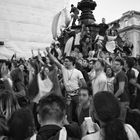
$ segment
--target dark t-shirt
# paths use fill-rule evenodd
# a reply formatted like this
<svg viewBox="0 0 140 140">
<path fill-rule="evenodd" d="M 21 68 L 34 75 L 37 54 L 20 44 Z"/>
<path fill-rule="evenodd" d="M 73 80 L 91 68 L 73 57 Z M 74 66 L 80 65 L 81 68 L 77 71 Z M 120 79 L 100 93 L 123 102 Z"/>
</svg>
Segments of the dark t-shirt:
<svg viewBox="0 0 140 140">
<path fill-rule="evenodd" d="M 114 81 L 114 93 L 115 95 L 119 88 L 119 83 L 121 82 L 125 82 L 124 92 L 119 96 L 120 102 L 123 102 L 128 101 L 128 80 L 126 75 L 125 72 L 121 71 L 120 72 L 116 74 Z"/>
<path fill-rule="evenodd" d="M 83 107 L 82 109 L 79 116 L 78 121 L 79 125 L 80 125 L 84 122 L 84 118 L 87 117 L 89 117 L 89 108 L 85 108 L 85 110 Z"/>
<path fill-rule="evenodd" d="M 103 23 L 99 24 L 99 35 L 104 36 L 105 36 L 106 30 L 107 30 L 109 26 L 107 24 Z"/>
<path fill-rule="evenodd" d="M 140 108 L 140 89 L 137 88 L 137 93 L 136 102 L 136 106 L 139 110 Z M 137 78 L 137 83 L 140 84 L 140 71 L 139 74 Z"/>
<path fill-rule="evenodd" d="M 140 84 L 140 71 L 139 74 L 137 78 L 137 83 Z M 140 97 L 140 89 L 137 89 L 137 95 L 138 93 Z"/>
<path fill-rule="evenodd" d="M 135 79 L 136 77 L 135 78 L 135 74 L 134 70 L 130 69 L 131 70 L 128 70 L 126 74 L 128 79 L 128 88 L 129 92 L 131 95 L 135 93 L 135 86 L 133 85 L 129 82 L 131 79 Z"/>
</svg>

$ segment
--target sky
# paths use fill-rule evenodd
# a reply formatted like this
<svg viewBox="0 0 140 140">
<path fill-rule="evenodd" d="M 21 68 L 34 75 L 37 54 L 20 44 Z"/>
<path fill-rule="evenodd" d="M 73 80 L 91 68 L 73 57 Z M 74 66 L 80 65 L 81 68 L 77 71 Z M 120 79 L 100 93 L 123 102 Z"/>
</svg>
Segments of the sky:
<svg viewBox="0 0 140 140">
<path fill-rule="evenodd" d="M 132 10 L 139 11 L 140 13 L 140 0 L 95 0 L 97 4 L 97 6 L 93 12 L 94 15 L 97 23 L 100 23 L 102 18 L 106 18 L 106 22 L 108 23 L 120 18 L 121 18 L 122 14 L 128 11 Z M 72 3 L 76 6 L 78 1 L 81 1 L 79 0 L 70 0 L 69 4 L 70 2 L 72 5 Z"/>
</svg>

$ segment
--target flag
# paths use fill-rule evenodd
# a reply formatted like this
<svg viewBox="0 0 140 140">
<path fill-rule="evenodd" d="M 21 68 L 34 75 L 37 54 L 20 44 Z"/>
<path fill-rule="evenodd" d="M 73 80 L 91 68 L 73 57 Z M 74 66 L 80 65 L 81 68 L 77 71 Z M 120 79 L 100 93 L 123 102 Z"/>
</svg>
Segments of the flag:
<svg viewBox="0 0 140 140">
<path fill-rule="evenodd" d="M 70 14 L 68 14 L 68 11 L 65 7 L 61 12 L 62 16 L 63 14 L 65 26 L 68 27 L 70 23 L 71 19 Z"/>
<path fill-rule="evenodd" d="M 59 12 L 54 16 L 52 24 L 52 32 L 53 38 L 55 41 L 58 36 L 60 32 L 60 30 L 67 28 L 69 26 L 71 19 L 69 15 L 68 16 L 68 12 L 66 8 L 65 8 Z"/>
<path fill-rule="evenodd" d="M 70 56 L 71 51 L 72 49 L 74 38 L 75 37 L 72 37 L 69 39 L 68 40 L 66 43 L 64 53 L 67 55 L 65 56 Z"/>
<path fill-rule="evenodd" d="M 52 31 L 53 39 L 56 40 L 57 36 L 57 30 L 59 18 L 61 14 L 61 12 L 60 12 L 56 14 L 53 19 L 52 26 Z"/>
</svg>

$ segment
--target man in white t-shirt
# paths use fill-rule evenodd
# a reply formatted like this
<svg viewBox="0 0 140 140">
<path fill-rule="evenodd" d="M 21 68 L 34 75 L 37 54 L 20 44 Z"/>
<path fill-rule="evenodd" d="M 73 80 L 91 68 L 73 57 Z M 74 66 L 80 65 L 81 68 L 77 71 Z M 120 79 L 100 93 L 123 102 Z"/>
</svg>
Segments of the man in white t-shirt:
<svg viewBox="0 0 140 140">
<path fill-rule="evenodd" d="M 48 47 L 46 50 L 47 50 L 49 58 L 62 70 L 63 79 L 64 85 L 66 92 L 66 96 L 71 99 L 72 109 L 71 115 L 72 114 L 74 117 L 73 113 L 74 115 L 76 111 L 75 110 L 78 103 L 78 91 L 80 87 L 86 86 L 86 82 L 85 81 L 82 73 L 74 67 L 74 58 L 70 56 L 65 57 L 64 64 L 63 66 L 50 52 Z"/>
<path fill-rule="evenodd" d="M 47 48 L 47 50 L 49 57 L 62 71 L 63 79 L 65 88 L 67 92 L 72 92 L 79 89 L 80 87 L 85 86 L 86 86 L 86 84 L 82 73 L 74 67 L 74 58 L 70 56 L 65 57 L 64 64 L 63 66 L 52 54 L 51 54 L 49 50 L 51 49 Z"/>
<path fill-rule="evenodd" d="M 82 82 L 80 82 L 83 78 L 83 76 L 81 72 L 75 68 L 69 69 L 68 70 L 65 66 L 62 66 L 61 70 L 62 68 L 63 79 L 66 91 L 69 92 L 71 92 L 77 90 L 82 86 Z M 70 63 L 67 61 L 70 61 L 66 58 L 64 62 L 66 63 Z"/>
<path fill-rule="evenodd" d="M 97 92 L 102 91 L 107 91 L 107 78 L 105 73 L 104 72 L 104 62 L 101 60 L 97 60 L 94 66 L 96 72 L 96 76 L 92 81 L 93 97 Z"/>
</svg>

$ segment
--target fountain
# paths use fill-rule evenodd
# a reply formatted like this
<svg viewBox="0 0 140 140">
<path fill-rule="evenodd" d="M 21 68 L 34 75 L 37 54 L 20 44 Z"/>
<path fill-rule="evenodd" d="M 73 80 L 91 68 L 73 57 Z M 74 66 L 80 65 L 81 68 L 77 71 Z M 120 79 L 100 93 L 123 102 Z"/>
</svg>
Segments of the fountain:
<svg viewBox="0 0 140 140">
<path fill-rule="evenodd" d="M 93 9 L 94 11 L 97 5 L 95 1 L 91 0 L 80 0 L 82 1 L 78 2 L 77 7 L 81 12 L 81 14 L 79 18 L 79 25 L 71 27 L 73 28 L 72 29 L 82 28 L 80 27 L 82 26 L 80 25 L 85 24 L 87 28 L 88 26 L 91 33 L 93 37 L 94 36 L 95 36 L 99 30 L 99 26 L 96 24 L 95 23 L 96 20 L 95 19 L 93 13 Z"/>
<path fill-rule="evenodd" d="M 80 24 L 86 24 L 84 25 L 90 24 L 94 24 L 95 20 L 93 13 L 92 15 L 93 12 L 91 11 L 96 9 L 95 8 L 97 5 L 95 1 L 91 0 L 83 0 L 80 2 L 78 2 L 77 8 L 82 11 L 81 15 L 79 20 Z"/>
<path fill-rule="evenodd" d="M 95 38 L 96 37 L 98 32 L 99 32 L 99 25 L 98 25 L 94 22 L 96 21 L 93 14 L 93 9 L 94 11 L 97 5 L 95 1 L 91 0 L 82 0 L 79 2 L 78 3 L 76 8 L 81 11 L 81 14 L 78 19 L 78 25 L 72 24 L 74 25 L 70 27 L 71 30 L 69 34 L 69 32 L 65 32 L 69 35 L 64 35 L 62 36 L 65 41 L 62 46 L 64 46 L 64 43 L 65 45 L 66 43 L 65 48 L 68 48 L 70 47 L 68 46 L 72 46 L 72 51 L 75 47 L 79 47 L 79 49 L 80 49 L 82 53 L 86 51 L 87 52 L 88 52 L 89 48 L 92 49 L 92 46 L 89 47 L 85 45 L 85 47 L 82 47 L 81 42 L 85 43 L 83 42 L 86 42 L 84 40 L 88 37 L 84 36 L 83 38 L 80 38 L 82 33 L 83 33 L 83 26 L 84 24 L 85 28 L 89 30 L 90 41 L 94 42 Z M 69 38 L 71 40 L 73 37 L 73 41 L 72 43 L 71 41 L 69 45 Z M 61 38 L 59 38 L 59 42 L 60 41 L 63 39 Z M 65 50 L 64 52 L 68 52 L 66 51 L 68 49 L 66 49 Z M 85 53 L 83 54 L 86 54 L 87 57 L 87 53 Z M 81 49 L 84 48 L 84 50 Z"/>
</svg>

